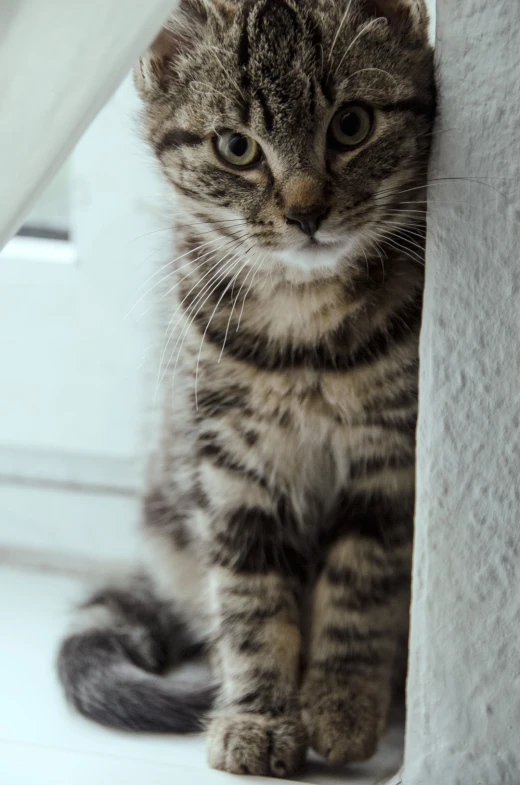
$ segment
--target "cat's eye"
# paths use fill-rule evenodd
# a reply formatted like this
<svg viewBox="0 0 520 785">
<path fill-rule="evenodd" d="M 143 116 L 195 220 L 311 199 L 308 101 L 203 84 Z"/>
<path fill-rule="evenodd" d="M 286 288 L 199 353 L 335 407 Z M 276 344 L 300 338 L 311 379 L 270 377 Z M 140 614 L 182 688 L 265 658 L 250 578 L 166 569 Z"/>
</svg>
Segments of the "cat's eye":
<svg viewBox="0 0 520 785">
<path fill-rule="evenodd" d="M 332 121 L 330 128 L 330 140 L 334 146 L 349 149 L 356 147 L 366 140 L 369 135 L 373 125 L 373 116 L 371 111 L 366 107 L 359 105 L 351 105 L 342 108 L 335 116 Z"/>
<path fill-rule="evenodd" d="M 217 152 L 222 159 L 227 163 L 240 168 L 249 168 L 254 166 L 261 160 L 262 154 L 262 150 L 256 141 L 250 137 L 230 131 L 223 131 L 217 135 L 215 144 Z"/>
</svg>

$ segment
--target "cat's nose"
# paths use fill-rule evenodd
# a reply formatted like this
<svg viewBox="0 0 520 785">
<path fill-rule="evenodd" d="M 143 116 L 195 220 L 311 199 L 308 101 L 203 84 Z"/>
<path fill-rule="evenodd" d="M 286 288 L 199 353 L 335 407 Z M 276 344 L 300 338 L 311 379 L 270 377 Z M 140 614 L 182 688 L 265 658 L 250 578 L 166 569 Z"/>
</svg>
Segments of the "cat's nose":
<svg viewBox="0 0 520 785">
<path fill-rule="evenodd" d="M 322 206 L 309 210 L 303 210 L 296 207 L 289 207 L 286 212 L 286 218 L 289 224 L 297 224 L 303 232 L 311 238 L 315 235 L 328 212 L 327 208 Z"/>
</svg>

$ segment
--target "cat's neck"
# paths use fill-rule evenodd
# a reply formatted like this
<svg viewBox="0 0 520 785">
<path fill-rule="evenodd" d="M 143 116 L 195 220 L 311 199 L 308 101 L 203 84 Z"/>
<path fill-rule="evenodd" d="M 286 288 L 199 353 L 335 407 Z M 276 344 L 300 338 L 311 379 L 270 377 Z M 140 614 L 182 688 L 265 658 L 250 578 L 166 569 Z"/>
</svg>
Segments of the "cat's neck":
<svg viewBox="0 0 520 785">
<path fill-rule="evenodd" d="M 276 341 L 313 341 L 320 335 L 332 335 L 347 320 L 352 324 L 366 325 L 366 321 L 379 321 L 380 315 L 397 309 L 423 287 L 423 266 L 405 253 L 390 247 L 384 254 L 345 257 L 335 268 L 306 269 L 281 264 L 275 254 L 256 249 L 235 252 L 233 245 L 227 253 L 219 245 L 227 243 L 225 238 L 216 238 L 217 251 L 210 245 L 207 252 L 208 235 L 197 232 L 184 235 L 183 243 L 178 246 L 185 252 L 178 263 L 178 275 L 182 281 L 178 293 L 199 305 L 210 314 L 214 309 L 213 322 L 228 321 L 231 326 L 236 321 L 256 334 L 263 334 Z"/>
</svg>

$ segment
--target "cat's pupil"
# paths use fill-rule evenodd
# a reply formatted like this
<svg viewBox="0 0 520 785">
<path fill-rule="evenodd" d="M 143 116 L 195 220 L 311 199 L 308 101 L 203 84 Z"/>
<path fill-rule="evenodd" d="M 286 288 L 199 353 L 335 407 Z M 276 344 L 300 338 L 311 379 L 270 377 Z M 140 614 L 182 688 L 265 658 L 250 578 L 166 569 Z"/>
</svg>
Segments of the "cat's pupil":
<svg viewBox="0 0 520 785">
<path fill-rule="evenodd" d="M 348 137 L 352 137 L 356 136 L 359 132 L 361 128 L 361 119 L 358 114 L 352 112 L 348 112 L 343 115 L 340 125 L 341 130 L 344 135 Z"/>
<path fill-rule="evenodd" d="M 246 155 L 248 151 L 249 147 L 249 142 L 247 138 L 243 136 L 239 135 L 235 135 L 230 139 L 228 147 L 230 152 L 236 157 L 240 158 Z"/>
</svg>

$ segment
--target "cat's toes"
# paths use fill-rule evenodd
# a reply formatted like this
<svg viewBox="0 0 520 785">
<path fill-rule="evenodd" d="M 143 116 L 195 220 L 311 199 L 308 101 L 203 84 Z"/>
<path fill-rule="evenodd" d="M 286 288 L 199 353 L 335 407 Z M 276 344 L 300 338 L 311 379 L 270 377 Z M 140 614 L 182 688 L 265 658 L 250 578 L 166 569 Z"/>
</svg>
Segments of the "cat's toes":
<svg viewBox="0 0 520 785">
<path fill-rule="evenodd" d="M 303 762 L 306 751 L 306 733 L 303 725 L 299 720 L 292 717 L 272 718 L 257 714 L 245 714 L 217 717 L 210 724 L 208 735 L 208 762 L 211 767 L 234 774 L 264 776 L 285 777 L 296 771 Z"/>
<path fill-rule="evenodd" d="M 384 728 L 377 701 L 372 698 L 357 695 L 354 699 L 348 696 L 336 697 L 331 696 L 307 702 L 303 715 L 308 730 L 310 746 L 318 753 L 333 763 L 350 763 L 364 761 L 372 757 L 376 751 L 379 740 Z"/>
</svg>

